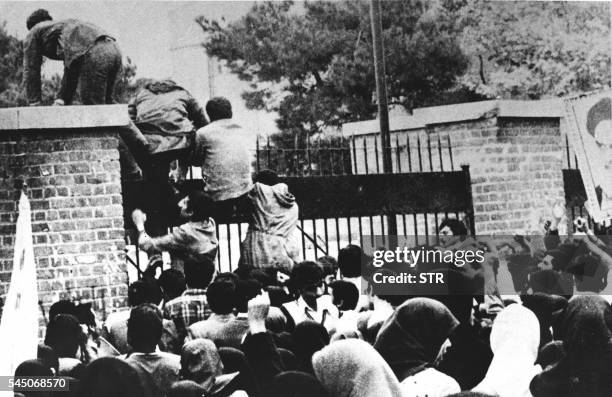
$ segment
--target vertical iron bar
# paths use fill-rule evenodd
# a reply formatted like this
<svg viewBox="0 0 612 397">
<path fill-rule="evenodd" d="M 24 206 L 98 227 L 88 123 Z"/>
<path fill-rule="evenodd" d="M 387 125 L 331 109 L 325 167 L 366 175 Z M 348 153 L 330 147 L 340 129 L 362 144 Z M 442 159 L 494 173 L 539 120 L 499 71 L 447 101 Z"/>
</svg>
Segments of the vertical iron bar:
<svg viewBox="0 0 612 397">
<path fill-rule="evenodd" d="M 374 153 L 375 151 L 376 172 L 378 174 L 380 174 L 379 158 L 378 149 L 378 145 L 377 140 L 378 142 L 376 135 L 374 135 L 374 144 L 375 148 Z"/>
<path fill-rule="evenodd" d="M 353 153 L 354 173 L 354 174 L 358 174 L 359 173 L 357 167 L 357 156 L 356 141 L 353 133 L 352 137 L 353 145 L 352 144 Z M 343 162 L 342 166 L 344 170 L 344 153 L 342 150 L 343 155 L 343 159 L 342 157 Z"/>
<path fill-rule="evenodd" d="M 363 141 L 364 160 L 365 172 L 365 174 L 369 174 L 368 159 L 368 155 L 366 143 L 366 139 L 364 136 Z"/>
<path fill-rule="evenodd" d="M 407 133 L 406 138 L 406 147 L 408 163 L 409 172 L 413 172 L 412 171 L 411 152 L 409 135 Z"/>
<path fill-rule="evenodd" d="M 396 135 L 396 154 L 397 172 L 400 173 L 401 173 L 401 165 L 400 152 L 399 139 L 399 135 Z"/>
<path fill-rule="evenodd" d="M 421 136 L 417 135 L 417 145 L 419 164 L 419 171 L 422 172 L 423 172 L 422 158 L 421 147 L 420 137 Z"/>
<path fill-rule="evenodd" d="M 454 171 L 454 166 L 452 149 L 450 137 L 450 135 L 447 135 L 448 148 L 449 152 L 451 167 L 451 171 Z"/>
<path fill-rule="evenodd" d="M 438 141 L 438 151 L 440 163 L 440 171 L 443 172 L 444 170 L 443 160 L 442 155 L 442 149 L 440 135 L 440 133 L 439 130 L 437 135 Z"/>
<path fill-rule="evenodd" d="M 431 139 L 430 134 L 431 133 L 427 132 L 427 145 L 430 168 L 430 171 L 433 172 L 433 163 L 432 156 Z"/>
</svg>

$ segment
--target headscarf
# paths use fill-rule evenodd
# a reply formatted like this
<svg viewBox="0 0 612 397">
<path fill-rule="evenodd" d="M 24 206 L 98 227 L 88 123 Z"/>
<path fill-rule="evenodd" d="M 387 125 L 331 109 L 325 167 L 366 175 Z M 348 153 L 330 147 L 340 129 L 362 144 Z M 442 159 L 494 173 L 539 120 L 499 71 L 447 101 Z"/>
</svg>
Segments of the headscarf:
<svg viewBox="0 0 612 397">
<path fill-rule="evenodd" d="M 320 381 L 310 374 L 296 371 L 288 371 L 276 375 L 273 380 L 270 391 L 270 397 L 326 397 L 327 393 Z"/>
<path fill-rule="evenodd" d="M 156 394 L 150 394 L 143 379 L 134 368 L 124 361 L 113 357 L 104 357 L 95 360 L 87 366 L 81 379 L 78 396 L 81 397 L 105 397 L 109 396 L 120 397 L 148 397 Z"/>
<path fill-rule="evenodd" d="M 385 360 L 390 365 L 400 382 L 406 378 L 421 371 L 434 362 L 442 345 L 459 323 L 447 307 L 437 301 L 427 298 L 412 298 L 400 305 L 382 327 L 376 339 L 374 346 Z"/>
<path fill-rule="evenodd" d="M 496 395 L 503 397 L 530 397 L 529 385 L 534 376 L 541 372 L 541 367 L 534 364 L 537 358 L 540 338 L 540 328 L 538 319 L 532 311 L 518 304 L 514 304 L 505 308 L 499 313 L 494 321 L 490 337 L 491 346 L 494 356 L 485 377 L 473 390 L 479 392 Z"/>
<path fill-rule="evenodd" d="M 561 319 L 560 325 L 556 332 L 555 337 L 562 340 L 564 353 L 558 362 L 549 367 L 539 375 L 534 378 L 530 386 L 531 392 L 535 397 L 550 396 L 570 396 L 583 395 L 592 397 L 607 396 L 612 395 L 612 350 L 610 325 L 612 324 L 612 307 L 600 296 L 574 296 L 569 302 Z"/>
<path fill-rule="evenodd" d="M 217 349 L 215 345 L 211 340 L 199 338 L 186 342 L 183 347 L 181 357 L 181 369 L 180 374 L 182 379 L 191 380 L 197 383 L 205 389 L 207 393 L 213 393 L 226 386 L 238 373 L 223 375 L 223 366 Z"/>
<path fill-rule="evenodd" d="M 312 363 L 312 355 L 330 343 L 330 337 L 326 328 L 318 322 L 308 320 L 297 324 L 293 332 L 294 350 L 298 364 L 298 370 L 313 374 Z"/>
<path fill-rule="evenodd" d="M 396 397 L 401 396 L 400 384 L 390 367 L 375 349 L 369 343 L 356 339 L 348 339 L 335 342 L 313 355 L 313 366 L 315 374 L 331 397 Z"/>
</svg>

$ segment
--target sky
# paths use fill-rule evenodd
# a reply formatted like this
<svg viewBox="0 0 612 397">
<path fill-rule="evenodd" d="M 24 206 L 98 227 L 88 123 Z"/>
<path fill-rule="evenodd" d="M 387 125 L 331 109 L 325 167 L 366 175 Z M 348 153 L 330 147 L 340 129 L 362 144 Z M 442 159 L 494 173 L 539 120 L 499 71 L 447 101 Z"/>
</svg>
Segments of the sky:
<svg viewBox="0 0 612 397">
<path fill-rule="evenodd" d="M 124 56 L 128 56 L 137 67 L 137 77 L 160 78 L 172 77 L 192 93 L 203 105 L 210 97 L 210 91 L 215 96 L 225 96 L 232 102 L 236 120 L 262 134 L 277 131 L 274 114 L 246 110 L 240 94 L 247 88 L 247 84 L 242 82 L 221 67 L 218 61 L 210 61 L 203 50 L 198 45 L 204 38 L 203 32 L 194 20 L 199 14 L 211 19 L 233 21 L 246 14 L 253 5 L 253 1 L 99 1 L 8 1 L 0 0 L 0 23 L 5 20 L 8 32 L 23 40 L 27 33 L 25 22 L 30 13 L 39 8 L 46 8 L 54 19 L 77 18 L 96 24 L 115 37 Z M 46 62 L 44 74 L 61 73 L 62 67 L 61 62 Z"/>
</svg>

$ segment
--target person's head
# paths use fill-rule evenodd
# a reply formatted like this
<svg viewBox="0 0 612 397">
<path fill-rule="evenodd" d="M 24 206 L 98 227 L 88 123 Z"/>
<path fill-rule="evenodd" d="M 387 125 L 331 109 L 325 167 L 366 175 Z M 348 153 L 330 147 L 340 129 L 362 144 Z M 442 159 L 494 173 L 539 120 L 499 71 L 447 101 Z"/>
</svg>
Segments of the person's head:
<svg viewBox="0 0 612 397">
<path fill-rule="evenodd" d="M 51 21 L 53 19 L 52 18 L 47 10 L 43 9 L 37 9 L 27 18 L 26 23 L 27 29 L 30 30 L 37 24 L 41 22 L 47 21 Z"/>
<path fill-rule="evenodd" d="M 226 98 L 222 97 L 214 97 L 207 102 L 206 107 L 206 112 L 208 115 L 211 122 L 223 119 L 230 119 L 233 117 L 231 103 Z"/>
<path fill-rule="evenodd" d="M 312 373 L 312 355 L 316 352 L 322 349 L 330 343 L 330 336 L 326 328 L 316 321 L 307 320 L 296 325 L 292 335 L 294 342 L 294 347 L 293 352 L 295 353 L 298 364 L 298 368 L 309 373 Z"/>
<path fill-rule="evenodd" d="M 271 384 L 270 393 L 270 397 L 285 397 L 289 396 L 294 397 L 324 397 L 329 396 L 321 383 L 313 375 L 297 371 L 287 371 L 279 374 L 274 377 Z"/>
<path fill-rule="evenodd" d="M 295 265 L 292 270 L 291 275 L 290 282 L 293 292 L 302 296 L 303 299 L 307 301 L 312 301 L 323 295 L 323 272 L 321 268 L 317 263 L 310 261 L 305 261 Z"/>
<path fill-rule="evenodd" d="M 78 397 L 105 397 L 109 396 L 120 397 L 146 397 L 145 387 L 136 369 L 126 362 L 120 359 L 113 357 L 103 357 L 95 360 L 88 365 L 85 369 L 82 378 L 80 379 Z"/>
<path fill-rule="evenodd" d="M 52 348 L 59 357 L 65 357 L 74 358 L 77 352 L 83 331 L 77 318 L 70 314 L 59 314 L 51 321 L 50 321 L 47 327 L 44 343 Z"/>
<path fill-rule="evenodd" d="M 385 323 L 378 333 L 374 346 L 375 348 L 389 364 L 401 382 L 416 368 L 420 366 L 433 364 L 438 356 L 443 345 L 447 339 L 459 324 L 457 320 L 448 308 L 439 302 L 428 298 L 411 298 L 398 307 L 393 314 Z"/>
<path fill-rule="evenodd" d="M 241 279 L 236 282 L 236 309 L 241 313 L 246 313 L 248 310 L 248 302 L 255 297 L 261 293 L 262 287 L 261 283 L 254 279 Z"/>
<path fill-rule="evenodd" d="M 356 245 L 351 244 L 341 249 L 338 255 L 338 259 L 337 263 L 341 273 L 343 277 L 353 278 L 361 276 L 361 263 L 363 259 L 363 253 L 360 247 Z"/>
<path fill-rule="evenodd" d="M 278 176 L 276 172 L 269 169 L 265 169 L 260 171 L 256 174 L 254 178 L 254 182 L 258 182 L 265 185 L 272 186 L 273 186 L 279 183 Z"/>
<path fill-rule="evenodd" d="M 444 247 L 452 245 L 462 240 L 466 237 L 468 233 L 465 224 L 457 219 L 453 219 L 445 218 L 440 224 L 438 229 L 439 237 L 440 244 Z"/>
<path fill-rule="evenodd" d="M 185 220 L 196 221 L 196 222 L 208 220 L 214 212 L 214 202 L 203 192 L 198 190 L 194 190 L 185 195 L 178 203 L 181 218 Z"/>
<path fill-rule="evenodd" d="M 331 283 L 330 287 L 332 291 L 333 303 L 340 311 L 353 310 L 357 307 L 357 305 L 359 298 L 359 291 L 356 286 L 352 283 L 347 281 L 341 280 L 336 280 Z"/>
<path fill-rule="evenodd" d="M 209 258 L 205 258 L 201 263 L 186 262 L 184 266 L 184 271 L 187 288 L 194 289 L 206 289 L 212 280 L 216 270 L 214 261 Z"/>
<path fill-rule="evenodd" d="M 217 348 L 211 340 L 199 338 L 187 342 L 183 345 L 181 353 L 181 366 L 180 375 L 182 379 L 193 381 L 197 383 L 204 388 L 206 396 L 212 390 L 218 377 L 223 374 L 223 365 Z"/>
<path fill-rule="evenodd" d="M 135 352 L 143 352 L 145 353 L 154 351 L 162 335 L 162 314 L 158 307 L 150 303 L 145 303 L 132 309 L 128 321 L 128 342 Z"/>
<path fill-rule="evenodd" d="M 52 371 L 39 360 L 28 360 L 23 362 L 16 368 L 15 373 L 15 377 L 50 377 L 54 375 Z M 47 391 L 41 391 L 37 392 L 29 391 L 23 391 L 23 397 L 43 397 L 52 396 L 51 392 Z"/>
<path fill-rule="evenodd" d="M 232 313 L 236 300 L 236 286 L 234 282 L 220 280 L 222 281 L 213 281 L 208 287 L 206 292 L 207 302 L 212 312 L 219 315 L 223 315 Z"/>
<path fill-rule="evenodd" d="M 49 321 L 53 321 L 54 318 L 59 314 L 69 314 L 75 316 L 77 311 L 76 306 L 73 301 L 67 300 L 60 300 L 51 305 L 49 309 Z"/>
<path fill-rule="evenodd" d="M 144 303 L 150 303 L 157 304 L 161 301 L 162 295 L 161 290 L 154 280 L 138 280 L 130 284 L 128 288 L 128 306 L 134 307 Z"/>
<path fill-rule="evenodd" d="M 183 293 L 186 288 L 185 276 L 182 272 L 176 269 L 168 269 L 162 272 L 158 280 L 158 284 L 162 290 L 165 300 L 168 301 L 175 298 L 179 296 Z"/>
</svg>

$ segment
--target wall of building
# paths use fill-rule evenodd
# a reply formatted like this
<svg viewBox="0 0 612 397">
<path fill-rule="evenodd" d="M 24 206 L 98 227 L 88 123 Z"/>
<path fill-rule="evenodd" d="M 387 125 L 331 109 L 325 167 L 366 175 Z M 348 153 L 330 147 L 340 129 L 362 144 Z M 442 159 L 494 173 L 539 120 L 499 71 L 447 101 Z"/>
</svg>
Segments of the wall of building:
<svg viewBox="0 0 612 397">
<path fill-rule="evenodd" d="M 393 172 L 422 172 L 460 170 L 460 165 L 470 165 L 476 232 L 480 234 L 512 234 L 525 231 L 542 215 L 549 212 L 555 202 L 564 200 L 562 169 L 567 168 L 565 138 L 560 129 L 560 117 L 500 117 L 494 112 L 490 112 L 482 118 L 426 124 L 416 128 L 394 130 L 391 134 Z M 379 133 L 367 133 L 354 136 L 352 148 L 353 170 L 359 173 L 373 173 L 382 172 L 382 150 Z M 435 219 L 430 216 L 426 221 L 424 216 L 418 222 L 417 230 L 424 230 L 423 223 L 427 222 L 430 231 L 435 225 Z M 406 230 L 415 230 L 409 225 Z"/>
<path fill-rule="evenodd" d="M 34 251 L 37 269 L 39 299 L 46 313 L 51 304 L 59 299 L 70 299 L 93 303 L 94 308 L 102 319 L 111 309 L 126 305 L 127 285 L 123 215 L 119 163 L 117 125 L 127 122 L 127 111 L 122 107 L 111 106 L 48 110 L 51 108 L 25 109 L 0 110 L 0 297 L 7 293 L 12 272 L 18 199 L 24 182 L 31 205 Z M 30 124 L 37 126 L 34 130 Z"/>
</svg>

